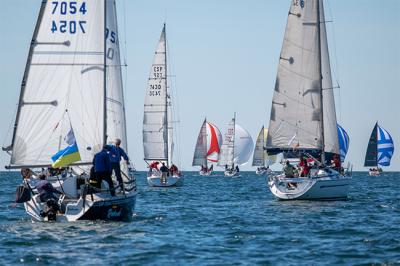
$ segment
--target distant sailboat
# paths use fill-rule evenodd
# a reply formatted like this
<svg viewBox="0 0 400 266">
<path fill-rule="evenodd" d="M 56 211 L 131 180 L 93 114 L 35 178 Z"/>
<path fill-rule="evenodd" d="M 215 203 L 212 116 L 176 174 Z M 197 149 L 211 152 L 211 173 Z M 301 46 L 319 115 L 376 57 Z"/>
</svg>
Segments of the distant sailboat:
<svg viewBox="0 0 400 266">
<path fill-rule="evenodd" d="M 265 126 L 263 126 L 258 135 L 255 147 L 254 149 L 252 166 L 257 166 L 256 174 L 258 175 L 262 175 L 266 174 L 269 170 L 269 165 L 275 163 L 276 159 L 276 155 L 270 156 L 268 156 L 268 155 L 265 148 L 266 141 L 268 133 L 268 130 L 263 127 Z"/>
<path fill-rule="evenodd" d="M 378 166 L 390 166 L 390 162 L 394 152 L 394 146 L 393 139 L 387 131 L 381 127 L 376 123 L 371 134 L 368 145 L 366 153 L 364 167 L 374 167 L 369 169 L 369 175 L 374 176 L 378 176 L 383 170 Z"/>
<path fill-rule="evenodd" d="M 334 98 L 330 66 L 323 4 L 323 0 L 310 0 L 308 1 L 291 1 L 286 30 L 281 53 L 273 98 L 266 146 L 268 154 L 283 153 L 285 158 L 291 158 L 308 157 L 316 162 L 318 166 L 309 168 L 307 161 L 302 163 L 304 178 L 298 178 L 293 173 L 293 168 L 287 160 L 287 175 L 277 175 L 269 177 L 269 187 L 271 191 L 277 198 L 285 200 L 296 199 L 335 199 L 346 198 L 351 178 L 341 174 L 340 160 L 336 159 L 339 167 L 328 167 L 331 158 L 339 156 L 339 145 Z"/>
<path fill-rule="evenodd" d="M 173 162 L 173 158 L 174 145 L 173 141 L 172 100 L 168 85 L 166 38 L 166 27 L 165 23 L 156 49 L 150 73 L 145 99 L 144 109 L 143 130 L 144 160 L 150 165 L 154 162 L 160 162 L 170 169 L 174 166 Z M 151 167 L 147 178 L 149 185 L 163 187 L 183 185 L 183 177 L 179 171 L 173 171 L 169 174 L 163 173 L 157 169 Z"/>
<path fill-rule="evenodd" d="M 221 147 L 221 151 L 218 163 L 219 166 L 225 166 L 224 176 L 235 176 L 239 174 L 239 166 L 247 163 L 251 156 L 252 150 L 254 144 L 250 134 L 242 127 L 236 123 L 236 113 L 228 126 L 228 129 L 224 137 L 223 142 Z"/>
<path fill-rule="evenodd" d="M 197 141 L 194 154 L 192 166 L 202 166 L 198 174 L 208 176 L 213 172 L 213 164 L 208 168 L 208 162 L 214 162 L 214 163 L 218 162 L 218 157 L 220 152 L 220 148 L 222 140 L 222 136 L 219 129 L 214 125 L 205 119 L 200 130 Z"/>
<path fill-rule="evenodd" d="M 121 138 L 123 148 L 127 151 L 127 144 L 125 115 L 116 9 L 115 0 L 101 1 L 42 1 L 28 56 L 22 83 L 18 108 L 11 145 L 4 149 L 12 155 L 9 169 L 20 169 L 25 176 L 24 186 L 28 187 L 29 199 L 24 202 L 26 211 L 34 220 L 41 221 L 53 220 L 62 221 L 91 220 L 99 219 L 112 220 L 131 220 L 136 197 L 135 179 L 128 170 L 126 165 L 121 164 L 126 190 L 118 189 L 116 196 L 111 196 L 108 190 L 95 190 L 89 185 L 89 170 L 95 153 L 101 150 L 102 146 L 107 144 L 107 139 Z M 28 168 L 36 170 L 36 175 L 42 173 L 41 168 L 47 168 L 47 180 L 60 192 L 65 194 L 55 203 L 44 202 L 35 186 L 36 181 Z M 78 161 L 68 164 L 69 168 L 52 169 L 52 156 L 70 145 L 72 140 L 79 155 Z M 48 215 L 48 210 L 60 208 L 56 215 Z"/>
</svg>

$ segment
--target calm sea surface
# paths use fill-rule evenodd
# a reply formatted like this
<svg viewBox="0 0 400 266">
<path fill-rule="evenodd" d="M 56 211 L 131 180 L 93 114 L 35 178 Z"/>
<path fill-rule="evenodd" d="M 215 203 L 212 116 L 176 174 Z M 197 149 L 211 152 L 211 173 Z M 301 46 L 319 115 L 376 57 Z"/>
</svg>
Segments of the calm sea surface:
<svg viewBox="0 0 400 266">
<path fill-rule="evenodd" d="M 224 265 L 260 264 L 265 265 L 333 265 L 376 264 L 400 264 L 400 173 L 386 173 L 379 177 L 370 177 L 365 173 L 354 173 L 349 200 L 332 202 L 302 201 L 283 202 L 274 199 L 266 185 L 266 179 L 249 172 L 245 173 L 239 178 L 229 178 L 221 176 L 201 177 L 192 172 L 187 172 L 184 187 L 164 189 L 147 187 L 144 173 L 138 173 L 139 193 L 133 221 L 128 223 L 89 221 L 70 223 L 32 223 L 22 206 L 15 208 L 9 207 L 14 199 L 15 188 L 20 180 L 17 173 L 0 172 L 0 265 L 14 264 L 95 265 L 134 265 L 142 264 L 159 265 L 163 264 Z"/>
</svg>

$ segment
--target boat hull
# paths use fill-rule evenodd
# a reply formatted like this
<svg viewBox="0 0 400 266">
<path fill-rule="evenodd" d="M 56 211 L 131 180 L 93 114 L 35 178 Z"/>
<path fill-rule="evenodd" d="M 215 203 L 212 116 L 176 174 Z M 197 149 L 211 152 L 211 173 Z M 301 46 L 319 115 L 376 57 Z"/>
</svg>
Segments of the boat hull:
<svg viewBox="0 0 400 266">
<path fill-rule="evenodd" d="M 152 175 L 147 177 L 148 184 L 153 187 L 173 187 L 182 186 L 184 181 L 184 180 L 183 176 L 179 176 L 175 175 L 171 176 L 167 176 L 165 179 L 165 182 L 163 182 L 161 176 L 159 175 Z"/>
<path fill-rule="evenodd" d="M 340 200 L 347 199 L 351 178 L 347 176 L 340 176 L 338 173 L 333 175 L 330 175 L 312 178 L 293 178 L 285 179 L 273 177 L 269 178 L 268 184 L 270 189 L 274 196 L 281 200 Z"/>
<path fill-rule="evenodd" d="M 228 171 L 224 171 L 224 176 L 231 177 L 238 177 L 239 175 L 239 174 L 236 170 L 232 171 L 226 170 Z"/>
<path fill-rule="evenodd" d="M 212 171 L 199 171 L 199 175 L 202 176 L 210 176 L 212 173 Z"/>
</svg>

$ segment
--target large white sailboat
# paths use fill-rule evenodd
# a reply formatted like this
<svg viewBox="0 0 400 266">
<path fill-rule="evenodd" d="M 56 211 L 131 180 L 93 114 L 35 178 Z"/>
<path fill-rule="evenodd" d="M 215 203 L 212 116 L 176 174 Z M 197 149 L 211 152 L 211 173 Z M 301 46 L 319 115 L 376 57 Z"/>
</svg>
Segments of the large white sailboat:
<svg viewBox="0 0 400 266">
<path fill-rule="evenodd" d="M 288 16 L 288 20 L 281 53 L 273 98 L 266 146 L 268 154 L 283 153 L 285 158 L 297 158 L 304 156 L 314 160 L 315 164 L 305 177 L 278 175 L 270 176 L 268 183 L 271 191 L 276 197 L 283 200 L 300 199 L 342 199 L 347 197 L 350 182 L 351 178 L 342 174 L 340 167 L 329 167 L 332 157 L 340 155 L 339 148 L 334 97 L 331 74 L 323 2 L 322 0 L 292 1 Z"/>
<path fill-rule="evenodd" d="M 149 186 L 161 187 L 178 186 L 183 184 L 183 175 L 178 171 L 163 172 L 158 169 L 150 167 L 155 162 L 163 164 L 170 169 L 175 166 L 173 162 L 174 156 L 173 125 L 172 102 L 171 92 L 168 83 L 166 37 L 166 27 L 165 23 L 156 49 L 150 73 L 145 99 L 144 109 L 143 128 L 144 161 L 149 164 L 150 169 L 147 178 Z"/>
<path fill-rule="evenodd" d="M 199 174 L 203 176 L 208 176 L 212 174 L 213 170 L 213 165 L 208 166 L 208 162 L 214 163 L 218 162 L 218 158 L 220 153 L 220 148 L 222 141 L 222 136 L 220 130 L 213 124 L 209 122 L 205 119 L 200 130 L 197 140 L 193 159 L 192 166 L 200 166 L 201 168 Z"/>
<path fill-rule="evenodd" d="M 121 165 L 126 189 L 121 186 L 117 190 L 116 196 L 111 196 L 108 189 L 101 189 L 90 192 L 89 179 L 89 170 L 94 155 L 107 143 L 107 139 L 113 140 L 117 138 L 122 139 L 122 147 L 127 150 L 125 115 L 116 9 L 114 0 L 96 1 L 42 1 L 30 48 L 23 78 L 11 145 L 4 149 L 12 156 L 8 169 L 20 169 L 25 176 L 24 183 L 26 190 L 24 202 L 26 212 L 36 221 L 56 220 L 61 221 L 73 221 L 87 219 L 131 220 L 137 192 L 134 176 L 128 170 L 127 165 Z M 59 170 L 52 169 L 52 156 L 65 147 L 64 137 L 73 132 L 81 160 L 71 164 L 68 168 Z M 59 212 L 54 212 L 51 217 L 46 214 L 51 206 L 42 200 L 35 186 L 35 175 L 47 172 L 47 179 L 58 191 L 63 193 L 54 208 L 59 208 Z M 49 172 L 41 169 L 49 168 Z"/>
<path fill-rule="evenodd" d="M 268 166 L 276 162 L 276 155 L 270 156 L 267 153 L 265 147 L 267 137 L 268 133 L 268 130 L 263 126 L 260 131 L 257 138 L 255 148 L 254 147 L 252 166 L 257 166 L 256 174 L 259 175 L 264 175 L 271 171 Z"/>
<path fill-rule="evenodd" d="M 227 132 L 225 133 L 223 141 L 221 147 L 221 151 L 218 163 L 219 166 L 225 167 L 224 176 L 239 176 L 239 166 L 246 164 L 250 158 L 254 144 L 250 134 L 242 127 L 236 123 L 236 113 L 228 126 Z"/>
</svg>

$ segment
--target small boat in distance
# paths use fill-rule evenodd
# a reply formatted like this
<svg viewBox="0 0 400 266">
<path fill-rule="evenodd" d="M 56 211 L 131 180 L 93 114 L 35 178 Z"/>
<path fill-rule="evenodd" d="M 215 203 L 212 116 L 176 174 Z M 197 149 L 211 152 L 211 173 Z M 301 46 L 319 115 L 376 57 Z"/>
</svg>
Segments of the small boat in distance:
<svg viewBox="0 0 400 266">
<path fill-rule="evenodd" d="M 119 43 L 115 1 L 111 0 L 85 1 L 72 2 L 42 1 L 37 22 L 32 39 L 21 87 L 20 96 L 11 145 L 3 149 L 12 156 L 8 169 L 20 169 L 24 179 L 17 202 L 24 203 L 26 212 L 36 221 L 112 220 L 131 220 L 137 194 L 135 178 L 125 163 L 120 165 L 124 181 L 116 190 L 116 195 L 111 195 L 109 189 L 92 186 L 91 167 L 94 155 L 107 144 L 107 139 L 113 140 L 119 137 L 123 149 L 127 151 L 126 125 Z M 54 158 L 66 158 L 74 153 L 75 158 L 59 164 Z M 42 193 L 43 187 L 54 188 L 51 193 Z M 57 200 L 56 193 L 63 194 Z"/>
<path fill-rule="evenodd" d="M 390 166 L 390 162 L 394 152 L 394 145 L 393 140 L 390 134 L 386 130 L 379 126 L 377 121 L 374 127 L 370 137 L 366 152 L 364 166 L 367 167 L 373 167 L 369 169 L 369 176 L 378 176 L 382 173 L 382 169 L 378 166 Z"/>
<path fill-rule="evenodd" d="M 148 185 L 158 187 L 166 187 L 183 185 L 183 176 L 173 163 L 174 142 L 173 131 L 172 95 L 168 83 L 167 58 L 166 25 L 164 24 L 160 38 L 156 48 L 145 97 L 143 125 L 143 135 L 144 157 L 145 162 L 149 165 L 149 171 L 147 177 Z M 160 169 L 151 167 L 155 162 L 159 162 L 167 167 L 169 171 L 160 172 Z"/>
<path fill-rule="evenodd" d="M 244 165 L 247 163 L 251 156 L 254 144 L 250 134 L 242 127 L 236 123 L 236 112 L 233 118 L 229 124 L 227 131 L 224 136 L 223 142 L 221 146 L 221 151 L 218 163 L 218 166 L 221 166 L 225 167 L 224 176 L 239 176 L 239 166 Z"/>
<path fill-rule="evenodd" d="M 271 171 L 269 167 L 269 165 L 275 163 L 276 161 L 276 155 L 272 156 L 268 156 L 265 146 L 266 140 L 268 133 L 268 129 L 265 129 L 263 125 L 260 131 L 257 138 L 256 143 L 254 150 L 253 157 L 252 166 L 257 166 L 256 174 L 259 175 L 264 175 Z"/>
<path fill-rule="evenodd" d="M 200 166 L 201 168 L 199 174 L 203 176 L 209 176 L 213 171 L 213 164 L 208 168 L 208 162 L 218 162 L 218 158 L 220 153 L 220 148 L 222 141 L 222 136 L 219 129 L 213 124 L 209 122 L 205 119 L 203 123 L 198 136 L 193 159 L 192 166 Z"/>
<path fill-rule="evenodd" d="M 268 155 L 282 153 L 286 159 L 300 159 L 299 172 L 291 165 L 289 160 L 285 163 L 284 174 L 269 175 L 268 185 L 272 193 L 279 199 L 285 200 L 304 199 L 343 199 L 347 198 L 351 177 L 345 175 L 341 166 L 339 155 L 339 144 L 333 88 L 331 75 L 323 1 L 319 0 L 310 0 L 306 1 L 291 1 L 283 44 L 280 56 L 277 76 L 274 91 L 266 146 Z M 335 165 L 330 165 L 333 158 Z"/>
</svg>

